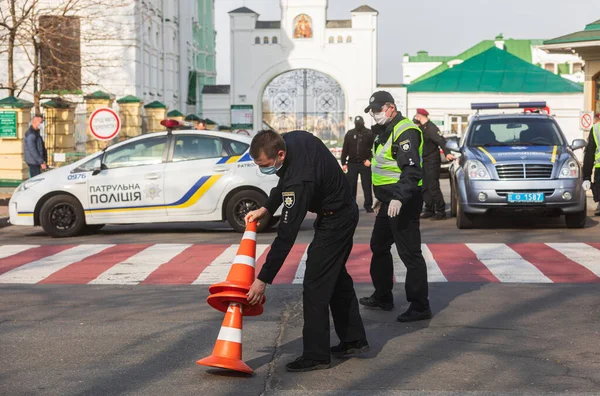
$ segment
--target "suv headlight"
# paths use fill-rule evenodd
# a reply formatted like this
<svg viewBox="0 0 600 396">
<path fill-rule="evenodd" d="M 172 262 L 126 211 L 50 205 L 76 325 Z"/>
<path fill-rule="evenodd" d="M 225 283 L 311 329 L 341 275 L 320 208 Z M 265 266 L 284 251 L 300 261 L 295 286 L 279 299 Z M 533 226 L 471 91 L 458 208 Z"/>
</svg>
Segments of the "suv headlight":
<svg viewBox="0 0 600 396">
<path fill-rule="evenodd" d="M 465 166 L 465 170 L 471 180 L 490 180 L 491 178 L 489 173 L 487 169 L 483 163 L 477 160 L 468 160 Z"/>
<path fill-rule="evenodd" d="M 17 192 L 24 191 L 43 181 L 45 179 L 43 178 L 37 178 L 39 179 L 35 179 L 26 181 L 19 186 L 16 191 Z"/>
<path fill-rule="evenodd" d="M 562 167 L 559 174 L 559 178 L 579 178 L 580 173 L 579 166 L 579 165 L 576 160 L 572 159 L 566 160 Z"/>
</svg>

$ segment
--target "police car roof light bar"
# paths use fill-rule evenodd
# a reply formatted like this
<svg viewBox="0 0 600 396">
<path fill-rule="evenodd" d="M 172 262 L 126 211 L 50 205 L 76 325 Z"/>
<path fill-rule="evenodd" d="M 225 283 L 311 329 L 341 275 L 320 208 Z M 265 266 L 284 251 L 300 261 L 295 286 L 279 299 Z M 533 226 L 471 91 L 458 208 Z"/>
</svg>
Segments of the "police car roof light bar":
<svg viewBox="0 0 600 396">
<path fill-rule="evenodd" d="M 176 120 L 172 119 L 165 119 L 160 122 L 161 125 L 167 128 L 175 128 L 183 126 L 184 125 L 180 122 Z"/>
<path fill-rule="evenodd" d="M 471 110 L 479 110 L 502 109 L 523 109 L 527 108 L 536 109 L 543 109 L 547 107 L 545 102 L 497 102 L 493 103 L 471 103 Z"/>
</svg>

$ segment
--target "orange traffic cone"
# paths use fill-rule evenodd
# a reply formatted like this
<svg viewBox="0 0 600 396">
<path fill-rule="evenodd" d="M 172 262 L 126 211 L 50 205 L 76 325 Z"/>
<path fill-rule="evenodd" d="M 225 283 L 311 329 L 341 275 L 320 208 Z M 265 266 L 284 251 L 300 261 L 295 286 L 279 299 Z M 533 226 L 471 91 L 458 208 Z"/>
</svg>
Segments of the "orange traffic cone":
<svg viewBox="0 0 600 396">
<path fill-rule="evenodd" d="M 211 294 L 206 301 L 214 308 L 222 312 L 227 312 L 230 302 L 236 302 L 244 305 L 243 316 L 256 316 L 262 314 L 265 299 L 259 304 L 253 305 L 249 305 L 247 299 L 247 294 L 255 278 L 256 235 L 256 222 L 247 223 L 245 234 L 244 232 L 239 248 L 225 282 L 218 283 L 208 287 Z"/>
<path fill-rule="evenodd" d="M 252 374 L 253 370 L 242 361 L 242 306 L 236 302 L 230 304 L 226 311 L 226 314 L 211 356 L 197 361 L 197 364 L 207 366 L 220 368 Z"/>
</svg>

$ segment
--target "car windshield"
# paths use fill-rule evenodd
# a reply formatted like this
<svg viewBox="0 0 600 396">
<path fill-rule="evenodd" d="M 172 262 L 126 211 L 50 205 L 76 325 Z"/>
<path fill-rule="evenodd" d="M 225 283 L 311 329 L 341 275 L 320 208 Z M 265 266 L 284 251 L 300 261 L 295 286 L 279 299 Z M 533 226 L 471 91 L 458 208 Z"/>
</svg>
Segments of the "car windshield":
<svg viewBox="0 0 600 396">
<path fill-rule="evenodd" d="M 564 145 L 564 141 L 556 123 L 551 119 L 529 118 L 522 117 L 510 119 L 508 118 L 483 120 L 473 122 L 468 139 L 468 146 L 545 146 Z"/>
</svg>

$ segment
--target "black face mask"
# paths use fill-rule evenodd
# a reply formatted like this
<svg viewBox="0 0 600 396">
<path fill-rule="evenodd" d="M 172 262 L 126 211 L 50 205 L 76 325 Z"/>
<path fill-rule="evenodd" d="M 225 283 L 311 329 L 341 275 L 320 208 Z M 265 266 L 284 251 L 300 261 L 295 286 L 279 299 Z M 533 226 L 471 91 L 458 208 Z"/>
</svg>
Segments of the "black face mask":
<svg viewBox="0 0 600 396">
<path fill-rule="evenodd" d="M 364 127 L 364 123 L 360 122 L 356 122 L 355 124 L 355 128 L 358 129 L 362 129 Z"/>
<path fill-rule="evenodd" d="M 416 118 L 412 118 L 414 119 L 412 120 L 414 124 L 419 125 L 420 125 L 420 123 Z"/>
</svg>

